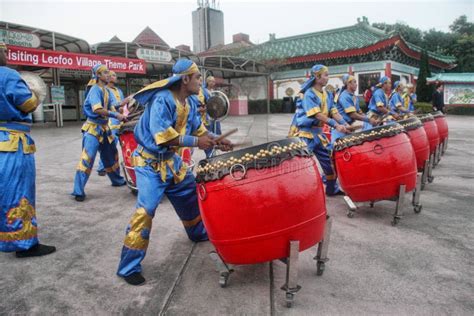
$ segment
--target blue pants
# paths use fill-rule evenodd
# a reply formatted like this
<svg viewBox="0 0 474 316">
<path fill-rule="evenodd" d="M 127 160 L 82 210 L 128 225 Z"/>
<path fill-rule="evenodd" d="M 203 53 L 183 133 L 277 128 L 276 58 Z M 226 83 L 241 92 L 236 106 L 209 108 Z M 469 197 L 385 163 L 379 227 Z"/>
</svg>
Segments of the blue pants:
<svg viewBox="0 0 474 316">
<path fill-rule="evenodd" d="M 104 163 L 105 169 L 111 181 L 113 186 L 118 186 L 123 185 L 126 183 L 124 178 L 120 174 L 118 159 L 118 153 L 115 141 L 110 144 L 108 138 L 104 136 L 102 142 L 99 142 L 97 137 L 87 132 L 83 132 L 82 153 L 76 172 L 73 192 L 72 195 L 77 196 L 85 196 L 85 187 L 89 177 L 98 151 L 100 152 L 101 159 Z"/>
<path fill-rule="evenodd" d="M 324 134 L 320 133 L 321 134 L 314 134 L 314 139 L 302 137 L 301 138 L 307 145 L 309 150 L 313 152 L 318 160 L 323 170 L 326 180 L 326 195 L 334 195 L 340 191 L 337 181 L 337 176 L 334 169 L 332 162 L 330 145 L 328 140 Z"/>
<path fill-rule="evenodd" d="M 195 179 L 191 172 L 187 172 L 183 180 L 177 184 L 175 184 L 172 176 L 167 176 L 166 181 L 162 181 L 161 175 L 148 165 L 141 167 L 135 167 L 135 171 L 137 180 L 138 194 L 136 206 L 136 210 L 126 230 L 126 236 L 117 273 L 120 276 L 128 276 L 137 272 L 141 272 L 141 261 L 144 259 L 149 241 L 152 222 L 156 209 L 165 193 L 168 198 L 182 222 L 189 239 L 196 242 L 201 241 L 208 240 L 207 233 L 201 219 L 197 197 Z"/>
<path fill-rule="evenodd" d="M 38 243 L 37 232 L 37 226 L 35 206 L 35 161 L 33 153 L 25 154 L 23 150 L 23 145 L 20 140 L 17 152 L 0 152 L 0 251 L 9 252 L 27 250 Z M 0 142 L 4 141 L 2 137 L 10 133 L 4 132 L 0 132 Z M 32 145 L 33 142 L 29 136 L 25 136 Z"/>
<path fill-rule="evenodd" d="M 112 129 L 111 131 L 114 136 L 114 141 L 112 145 L 116 147 L 119 141 L 118 134 L 118 130 L 116 129 Z M 105 168 L 102 159 L 99 159 L 99 164 L 97 170 L 98 173 L 103 172 L 105 172 Z M 119 171 L 120 173 L 120 170 Z"/>
<path fill-rule="evenodd" d="M 211 132 L 217 135 L 221 135 L 222 133 L 221 129 L 221 125 L 219 121 L 209 120 L 209 126 L 206 126 L 207 129 Z M 214 149 L 212 148 L 205 150 L 206 158 L 210 158 Z"/>
</svg>

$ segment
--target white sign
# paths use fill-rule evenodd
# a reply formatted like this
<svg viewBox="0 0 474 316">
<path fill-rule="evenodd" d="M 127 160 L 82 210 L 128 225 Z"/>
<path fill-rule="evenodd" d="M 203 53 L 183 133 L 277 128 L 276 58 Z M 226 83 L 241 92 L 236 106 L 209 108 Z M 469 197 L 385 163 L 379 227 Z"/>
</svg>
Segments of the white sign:
<svg viewBox="0 0 474 316">
<path fill-rule="evenodd" d="M 39 47 L 41 42 L 39 37 L 36 35 L 31 33 L 1 29 L 0 30 L 0 42 L 4 42 L 8 45 L 12 45 L 26 47 L 35 48 Z"/>
<path fill-rule="evenodd" d="M 172 58 L 171 53 L 165 51 L 150 49 L 142 48 L 138 48 L 136 52 L 137 57 L 151 63 L 171 62 Z"/>
</svg>

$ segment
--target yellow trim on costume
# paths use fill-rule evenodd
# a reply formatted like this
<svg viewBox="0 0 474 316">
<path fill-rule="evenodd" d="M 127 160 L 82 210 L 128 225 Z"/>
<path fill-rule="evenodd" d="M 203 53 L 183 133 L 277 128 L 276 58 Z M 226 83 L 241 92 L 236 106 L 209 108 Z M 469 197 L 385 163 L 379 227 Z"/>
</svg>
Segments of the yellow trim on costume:
<svg viewBox="0 0 474 316">
<path fill-rule="evenodd" d="M 109 87 L 110 90 L 111 88 L 113 95 L 114 93 L 114 96 L 117 101 L 117 102 L 121 102 L 122 100 L 119 92 L 117 88 L 118 87 Z"/>
<path fill-rule="evenodd" d="M 154 139 L 156 143 L 156 144 L 160 145 L 167 142 L 172 140 L 179 136 L 179 133 L 172 127 L 168 127 L 165 131 L 159 132 L 154 135 Z"/>
<path fill-rule="evenodd" d="M 317 114 L 322 112 L 320 108 L 318 107 L 314 107 L 312 108 L 308 111 L 306 113 L 307 117 L 315 116 Z"/>
<path fill-rule="evenodd" d="M 111 173 L 116 171 L 119 167 L 119 163 L 117 159 L 119 157 L 116 157 L 116 162 L 112 167 L 104 168 L 105 172 L 107 173 Z"/>
<path fill-rule="evenodd" d="M 208 131 L 204 124 L 205 123 L 201 123 L 200 127 L 193 133 L 193 136 L 199 136 L 197 137 L 205 135 Z"/>
<path fill-rule="evenodd" d="M 97 103 L 92 106 L 93 111 L 95 111 L 99 109 L 103 109 L 103 107 L 101 103 Z"/>
<path fill-rule="evenodd" d="M 296 135 L 294 136 L 298 137 L 302 137 L 310 139 L 313 139 L 314 137 L 312 133 L 311 132 L 303 131 L 298 131 Z"/>
<path fill-rule="evenodd" d="M 396 107 L 403 107 L 402 104 L 403 103 L 398 102 L 396 105 Z"/>
<path fill-rule="evenodd" d="M 376 105 L 378 107 L 385 107 L 385 104 L 382 102 L 377 102 Z"/>
<path fill-rule="evenodd" d="M 35 93 L 32 92 L 32 96 L 21 105 L 17 107 L 17 108 L 23 112 L 28 113 L 30 113 L 34 111 L 37 107 L 39 103 L 39 101 L 35 94 Z"/>
<path fill-rule="evenodd" d="M 354 106 L 350 106 L 350 107 L 344 109 L 345 114 L 346 113 L 349 113 L 356 112 L 356 108 Z"/>
<path fill-rule="evenodd" d="M 205 102 L 205 97 L 203 88 L 201 87 L 199 91 L 199 95 L 198 93 L 197 97 L 201 105 L 203 105 L 207 102 Z"/>
<path fill-rule="evenodd" d="M 104 65 L 100 65 L 97 69 L 95 73 L 98 74 L 100 72 L 102 72 L 108 70 L 108 68 Z"/>
<path fill-rule="evenodd" d="M 142 150 L 138 150 L 139 154 L 138 156 L 132 156 L 132 166 L 137 167 L 144 167 L 148 165 L 156 172 L 159 172 L 161 176 L 161 180 L 164 182 L 166 181 L 167 173 L 167 169 L 169 168 L 173 176 L 174 182 L 176 184 L 180 183 L 186 176 L 187 168 L 186 164 L 183 162 L 178 172 L 175 171 L 173 157 L 166 160 L 158 160 L 154 155 L 147 153 Z M 152 160 L 151 162 L 148 160 Z"/>
<path fill-rule="evenodd" d="M 10 129 L 4 127 L 0 127 L 0 131 L 5 131 L 9 133 L 9 140 L 0 142 L 0 152 L 17 152 L 19 147 L 19 142 L 22 141 L 23 153 L 26 154 L 31 154 L 36 152 L 35 144 L 28 144 L 28 139 L 25 132 L 18 131 Z"/>
<path fill-rule="evenodd" d="M 298 133 L 298 129 L 297 126 L 293 125 L 291 125 L 288 133 L 288 137 L 296 137 L 297 133 Z"/>
<path fill-rule="evenodd" d="M 319 75 L 329 70 L 328 69 L 326 66 L 323 66 L 321 69 L 316 72 L 314 72 L 315 75 Z"/>
<path fill-rule="evenodd" d="M 35 209 L 26 198 L 22 198 L 20 201 L 18 206 L 10 209 L 6 215 L 7 225 L 11 225 L 17 221 L 17 220 L 21 220 L 21 225 L 19 225 L 20 229 L 16 231 L 8 232 L 0 232 L 0 242 L 7 242 L 27 240 L 37 237 L 37 227 L 33 224 L 33 220 L 36 216 Z"/>
<path fill-rule="evenodd" d="M 326 180 L 336 180 L 337 178 L 338 177 L 334 174 L 332 175 L 324 175 L 326 176 Z"/>
<path fill-rule="evenodd" d="M 95 79 L 90 79 L 88 83 L 87 82 L 87 87 L 95 85 L 97 82 L 97 80 Z"/>
<path fill-rule="evenodd" d="M 177 114 L 177 118 L 175 126 L 175 130 L 180 134 L 178 135 L 185 135 L 186 133 L 186 129 L 188 117 L 190 111 L 190 107 L 187 100 L 185 104 L 181 104 L 178 99 L 174 96 L 175 98 L 176 110 Z"/>
<path fill-rule="evenodd" d="M 332 108 L 330 112 L 332 116 L 333 115 L 338 114 L 339 113 L 337 109 L 338 108 Z"/>
<path fill-rule="evenodd" d="M 191 75 L 195 73 L 198 73 L 199 72 L 199 68 L 198 67 L 194 62 L 187 70 L 181 73 L 178 74 L 182 76 L 185 75 Z"/>
<path fill-rule="evenodd" d="M 319 91 L 312 87 L 313 91 L 321 101 L 320 110 L 321 108 L 321 113 L 327 116 L 328 116 L 328 107 L 327 102 L 328 96 L 326 91 L 322 91 L 322 92 Z"/>
<path fill-rule="evenodd" d="M 111 144 L 114 140 L 114 136 L 110 131 L 110 127 L 109 129 L 108 123 L 104 124 L 99 124 L 93 123 L 89 121 L 86 121 L 83 125 L 81 129 L 84 132 L 88 133 L 92 135 L 98 139 L 99 143 L 102 143 L 104 138 L 103 137 L 104 133 L 109 141 Z M 100 135 L 99 130 L 103 131 L 102 132 L 102 135 Z"/>
<path fill-rule="evenodd" d="M 169 83 L 169 79 L 163 79 L 150 84 L 145 87 L 137 92 L 136 94 L 138 94 L 148 90 L 150 90 L 164 87 L 165 86 Z"/>
<path fill-rule="evenodd" d="M 321 142 L 324 147 L 327 147 L 329 144 L 330 143 L 325 134 L 319 134 L 317 135 Z"/>
<path fill-rule="evenodd" d="M 152 218 L 146 211 L 143 207 L 137 209 L 134 214 L 130 222 L 130 229 L 127 234 L 124 241 L 124 246 L 130 249 L 142 250 L 146 250 L 148 246 L 149 240 L 144 238 L 142 234 L 143 230 L 151 231 L 152 223 Z"/>
<path fill-rule="evenodd" d="M 198 223 L 202 221 L 201 216 L 202 215 L 198 215 L 197 217 L 191 220 L 182 220 L 183 225 L 185 228 L 189 228 L 194 226 L 198 224 Z"/>
</svg>

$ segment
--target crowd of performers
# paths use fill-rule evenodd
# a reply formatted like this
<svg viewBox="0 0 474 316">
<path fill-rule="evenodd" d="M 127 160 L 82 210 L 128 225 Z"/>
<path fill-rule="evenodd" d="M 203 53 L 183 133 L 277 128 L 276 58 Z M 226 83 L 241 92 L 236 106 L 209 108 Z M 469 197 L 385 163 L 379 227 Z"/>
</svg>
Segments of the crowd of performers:
<svg viewBox="0 0 474 316">
<path fill-rule="evenodd" d="M 133 132 L 138 146 L 132 154 L 138 192 L 136 206 L 127 228 L 117 274 L 130 284 L 137 285 L 144 283 L 141 265 L 146 253 L 155 212 L 164 194 L 169 199 L 182 223 L 189 239 L 196 242 L 207 240 L 207 233 L 200 216 L 194 176 L 179 155 L 180 148 L 191 147 L 205 150 L 208 158 L 216 147 L 224 151 L 233 150 L 233 145 L 229 140 L 216 138 L 222 132 L 219 122 L 213 121 L 207 114 L 205 106 L 215 86 L 215 78 L 208 77 L 204 86 L 198 66 L 190 60 L 180 59 L 172 68 L 173 76 L 146 86 L 132 97 L 146 107 Z M 55 247 L 39 244 L 35 208 L 35 164 L 34 160 L 35 144 L 29 134 L 32 121 L 31 114 L 38 106 L 38 97 L 21 78 L 18 72 L 6 67 L 6 45 L 0 42 L 0 181 L 2 188 L 0 199 L 0 252 L 15 252 L 17 257 L 26 257 L 47 255 L 55 251 Z M 328 68 L 322 65 L 314 65 L 311 70 L 311 76 L 301 87 L 289 135 L 300 137 L 317 158 L 323 170 L 327 196 L 344 194 L 339 188 L 331 156 L 332 143 L 338 138 L 354 130 L 354 123 L 359 120 L 365 129 L 378 125 L 383 120 L 396 120 L 413 111 L 416 98 L 412 88 L 404 93 L 401 82 L 394 82 L 393 89 L 389 78 L 382 77 L 370 101 L 366 115 L 361 111 L 358 98 L 355 94 L 357 87 L 356 79 L 351 75 L 343 75 L 343 88 L 336 92 L 326 87 L 329 77 Z M 99 175 L 108 175 L 113 186 L 123 186 L 127 183 L 120 173 L 117 146 L 117 133 L 122 122 L 127 120 L 122 111 L 129 100 L 116 85 L 116 75 L 103 65 L 95 65 L 92 70 L 92 79 L 88 85 L 83 111 L 87 119 L 82 128 L 82 152 L 76 170 L 72 194 L 78 203 L 86 199 L 85 187 L 91 173 L 97 153 L 100 153 Z M 331 143 L 322 131 L 325 124 L 332 128 Z"/>
</svg>

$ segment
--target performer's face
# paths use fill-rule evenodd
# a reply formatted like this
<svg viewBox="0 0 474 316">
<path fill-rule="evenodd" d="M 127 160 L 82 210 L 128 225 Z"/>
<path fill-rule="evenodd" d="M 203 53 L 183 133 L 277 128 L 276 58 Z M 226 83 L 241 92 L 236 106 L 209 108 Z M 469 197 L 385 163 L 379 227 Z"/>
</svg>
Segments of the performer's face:
<svg viewBox="0 0 474 316">
<path fill-rule="evenodd" d="M 0 66 L 6 66 L 7 62 L 6 55 L 6 50 L 4 49 L 0 49 Z"/>
<path fill-rule="evenodd" d="M 201 83 L 201 74 L 199 73 L 194 73 L 193 75 L 187 76 L 183 78 L 183 83 L 186 87 L 187 92 L 191 95 L 192 94 L 199 94 Z"/>
<path fill-rule="evenodd" d="M 386 92 L 389 92 L 391 90 L 392 84 L 391 86 L 391 81 L 386 81 L 383 86 L 383 90 Z"/>
<path fill-rule="evenodd" d="M 108 83 L 110 79 L 110 74 L 108 70 L 104 70 L 106 71 L 103 71 L 99 73 L 98 72 L 99 80 L 100 80 L 105 83 Z"/>
<path fill-rule="evenodd" d="M 213 89 L 214 88 L 216 83 L 214 79 L 210 79 L 212 80 L 208 80 L 208 87 L 209 89 Z"/>
<path fill-rule="evenodd" d="M 324 72 L 318 77 L 316 81 L 317 81 L 317 83 L 321 85 L 322 86 L 323 86 L 327 85 L 329 78 L 329 73 L 326 71 Z"/>
<path fill-rule="evenodd" d="M 355 92 L 357 88 L 357 81 L 354 79 L 348 82 L 348 90 L 353 91 L 351 92 Z"/>
<path fill-rule="evenodd" d="M 110 83 L 114 83 L 115 84 L 117 80 L 117 78 L 116 74 L 110 74 L 110 78 L 108 82 Z"/>
</svg>

